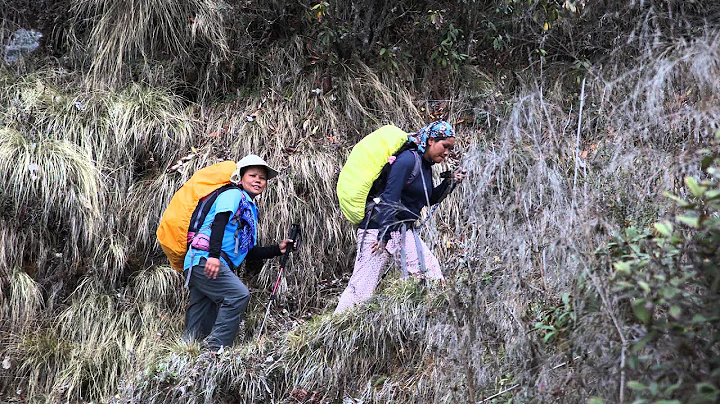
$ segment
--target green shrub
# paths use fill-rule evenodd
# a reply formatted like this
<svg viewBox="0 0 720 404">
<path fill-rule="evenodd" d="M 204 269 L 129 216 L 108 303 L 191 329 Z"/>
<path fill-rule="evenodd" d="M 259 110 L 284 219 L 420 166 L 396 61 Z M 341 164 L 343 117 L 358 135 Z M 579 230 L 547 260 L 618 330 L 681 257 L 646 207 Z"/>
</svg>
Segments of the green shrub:
<svg viewBox="0 0 720 404">
<path fill-rule="evenodd" d="M 615 273 L 612 283 L 615 291 L 626 305 L 629 338 L 632 342 L 627 363 L 632 380 L 627 385 L 639 400 L 681 399 L 696 402 L 715 402 L 719 398 L 720 374 L 720 287 L 720 171 L 720 132 L 710 148 L 698 152 L 704 178 L 685 177 L 686 196 L 666 195 L 675 201 L 679 214 L 672 219 L 655 223 L 653 228 L 638 229 L 631 227 L 609 244 L 608 252 L 611 256 Z"/>
</svg>

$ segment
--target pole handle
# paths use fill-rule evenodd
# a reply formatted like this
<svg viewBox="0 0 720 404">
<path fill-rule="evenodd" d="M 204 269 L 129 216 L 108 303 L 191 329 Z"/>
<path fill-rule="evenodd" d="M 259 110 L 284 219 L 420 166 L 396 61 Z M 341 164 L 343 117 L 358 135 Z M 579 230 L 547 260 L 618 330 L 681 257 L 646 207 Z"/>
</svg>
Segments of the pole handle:
<svg viewBox="0 0 720 404">
<path fill-rule="evenodd" d="M 299 224 L 292 224 L 291 227 L 290 233 L 288 237 L 289 239 L 293 240 L 293 243 L 287 246 L 285 252 L 282 256 L 280 260 L 280 264 L 281 270 L 285 268 L 288 258 L 291 252 L 297 250 L 300 244 L 302 237 L 300 226 Z"/>
<path fill-rule="evenodd" d="M 293 243 L 287 251 L 293 250 L 293 251 L 299 248 L 302 237 L 301 232 L 300 225 L 295 223 L 291 225 L 291 231 L 290 229 L 289 239 L 293 239 Z"/>
</svg>

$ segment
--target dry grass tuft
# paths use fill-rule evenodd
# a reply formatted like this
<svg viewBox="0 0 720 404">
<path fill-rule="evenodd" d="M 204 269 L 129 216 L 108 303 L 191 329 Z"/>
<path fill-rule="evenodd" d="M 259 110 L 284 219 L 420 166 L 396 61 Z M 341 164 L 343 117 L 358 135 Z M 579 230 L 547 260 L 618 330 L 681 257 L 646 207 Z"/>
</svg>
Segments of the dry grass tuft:
<svg viewBox="0 0 720 404">
<path fill-rule="evenodd" d="M 274 402 L 284 396 L 283 363 L 272 345 L 252 342 L 240 347 L 227 350 L 217 357 L 207 354 L 198 354 L 198 347 L 182 342 L 166 345 L 162 350 L 161 355 L 154 361 L 135 379 L 124 385 L 123 397 L 141 402 L 167 402 L 180 401 L 194 403 L 234 400 L 253 402 Z"/>
<path fill-rule="evenodd" d="M 181 98 L 166 89 L 145 87 L 133 84 L 115 95 L 111 96 L 108 102 L 108 121 L 110 133 L 114 134 L 114 141 L 119 145 L 118 152 L 127 152 L 129 156 L 122 158 L 122 154 L 113 157 L 125 160 L 142 162 L 147 165 L 155 160 L 161 167 L 171 161 L 176 155 L 187 147 L 192 133 L 192 119 L 185 114 Z"/>
<path fill-rule="evenodd" d="M 169 267 L 158 266 L 142 270 L 134 274 L 130 289 L 134 295 L 136 301 L 142 304 L 156 303 L 161 310 L 166 310 L 173 313 L 182 313 L 184 309 L 186 293 L 183 287 L 184 282 L 181 274 Z"/>
<path fill-rule="evenodd" d="M 9 290 L 10 292 L 7 301 L 3 300 L 2 310 L 0 310 L 0 318 L 6 319 L 7 323 L 4 324 L 8 327 L 3 327 L 18 333 L 36 326 L 42 312 L 44 302 L 41 288 L 28 274 L 19 269 L 15 269 L 10 280 Z"/>
<path fill-rule="evenodd" d="M 15 184 L 14 194 L 8 194 L 7 199 L 14 201 L 15 211 L 25 209 L 32 192 L 39 192 L 38 200 L 45 198 L 42 213 L 44 220 L 40 225 L 56 230 L 60 227 L 74 243 L 58 251 L 71 263 L 85 244 L 75 242 L 81 237 L 93 242 L 96 269 L 115 282 L 134 253 L 132 248 L 140 248 L 143 252 L 140 256 L 149 257 L 158 251 L 154 239 L 154 232 L 161 213 L 178 184 L 175 179 L 157 185 L 166 187 L 150 193 L 140 186 L 145 182 L 137 181 L 137 172 L 166 170 L 181 154 L 188 152 L 195 121 L 189 116 L 182 99 L 166 90 L 134 85 L 116 93 L 69 91 L 63 90 L 65 76 L 42 73 L 25 76 L 7 74 L 2 76 L 9 84 L 0 95 L 10 106 L 0 117 L 8 125 L 3 131 L 7 158 L 17 158 L 33 170 L 25 172 L 14 164 L 7 179 Z M 82 192 L 69 193 L 69 198 L 51 189 L 67 189 L 74 175 L 83 187 Z M 100 200 L 107 211 L 121 211 L 119 217 L 106 214 L 103 226 L 89 220 L 98 217 Z M 36 260 L 41 271 L 53 253 L 46 248 L 32 248 L 33 253 L 46 252 Z M 90 195 L 90 208 L 81 205 L 72 197 L 76 194 Z M 34 167 L 43 167 L 42 158 L 52 167 L 54 178 Z M 156 206 L 159 210 L 149 213 L 137 206 Z M 37 180 L 19 180 L 21 174 L 37 176 Z M 155 203 L 148 201 L 146 197 L 163 197 Z M 31 234 L 24 238 L 34 238 L 38 247 L 41 239 Z"/>
<path fill-rule="evenodd" d="M 223 9 L 227 7 L 223 2 L 204 0 L 173 1 L 163 0 L 150 2 L 137 0 L 105 1 L 78 0 L 74 2 L 71 12 L 74 16 L 73 29 L 70 36 L 77 48 L 88 51 L 91 56 L 90 80 L 97 85 L 116 87 L 130 79 L 136 63 L 141 62 L 139 71 L 147 67 L 150 60 L 166 60 L 169 56 L 190 64 L 196 55 L 195 46 L 200 48 L 205 60 L 212 66 L 227 58 L 230 52 L 225 31 Z"/>
<path fill-rule="evenodd" d="M 177 175 L 163 173 L 158 175 L 153 181 L 137 181 L 132 184 L 126 196 L 122 201 L 118 201 L 121 207 L 121 221 L 119 225 L 123 234 L 130 240 L 133 247 L 139 251 L 144 251 L 148 255 L 154 256 L 158 255 L 160 248 L 157 243 L 155 234 L 162 214 L 172 198 L 173 194 L 179 189 L 182 184 Z"/>
<path fill-rule="evenodd" d="M 345 86 L 340 90 L 341 100 L 345 114 L 351 122 L 363 122 L 369 119 L 373 124 L 362 126 L 370 126 L 373 130 L 387 123 L 392 123 L 408 132 L 413 132 L 424 126 L 424 120 L 416 106 L 417 102 L 405 86 L 398 79 L 388 80 L 382 80 L 380 76 L 367 66 L 363 64 L 358 64 L 358 71 L 351 74 L 352 79 L 345 82 Z M 354 145 L 363 136 L 370 132 L 363 130 L 356 135 L 348 139 L 350 145 Z"/>
<path fill-rule="evenodd" d="M 427 335 L 428 326 L 443 309 L 437 309 L 446 301 L 442 294 L 426 293 L 420 283 L 413 281 L 405 281 L 392 284 L 368 304 L 349 311 L 340 316 L 327 315 L 315 318 L 289 334 L 287 338 L 288 349 L 284 356 L 295 387 L 310 390 L 318 389 L 331 396 L 333 392 L 352 391 L 362 387 L 372 375 L 389 375 L 418 366 L 425 350 L 423 346 Z"/>
<path fill-rule="evenodd" d="M 13 343 L 5 352 L 7 358 L 11 358 L 15 375 L 18 379 L 14 384 L 13 392 L 22 391 L 23 396 L 33 401 L 52 401 L 50 393 L 54 390 L 58 374 L 62 369 L 62 365 L 72 358 L 74 346 L 72 342 L 60 339 L 52 329 L 41 329 L 39 330 L 29 330 L 25 333 L 17 335 L 12 339 Z"/>
<path fill-rule="evenodd" d="M 0 90 L 0 99 L 10 107 L 0 113 L 0 117 L 7 126 L 23 133 L 38 133 L 49 139 L 69 141 L 77 145 L 87 152 L 96 161 L 115 160 L 113 150 L 126 145 L 115 142 L 108 142 L 108 121 L 107 102 L 108 94 L 100 91 L 78 91 L 78 79 L 68 72 L 50 70 L 23 74 L 5 74 L 7 85 Z"/>
<path fill-rule="evenodd" d="M 182 308 L 183 294 L 179 292 L 181 283 L 178 275 L 168 268 L 155 268 L 139 273 L 134 277 L 135 297 L 125 293 L 108 293 L 97 279 L 86 278 L 73 293 L 71 304 L 58 316 L 55 328 L 44 332 L 28 331 L 17 335 L 26 342 L 13 346 L 8 353 L 19 363 L 17 373 L 24 381 L 20 384 L 29 397 L 39 398 L 42 394 L 50 394 L 50 400 L 66 400 L 72 397 L 107 400 L 125 383 L 130 375 L 140 372 L 148 363 L 153 363 L 164 349 L 164 340 L 180 333 L 178 326 L 182 321 Z"/>
<path fill-rule="evenodd" d="M 78 258 L 81 249 L 95 245 L 96 241 L 95 236 L 99 234 L 101 229 L 100 198 L 104 191 L 100 172 L 86 153 L 74 144 L 66 141 L 49 140 L 39 136 L 24 136 L 17 132 L 9 129 L 0 129 L 0 172 L 6 173 L 0 181 L 4 197 L 13 202 L 9 210 L 14 213 L 17 220 L 28 220 L 27 224 L 34 229 L 51 229 L 64 237 L 72 252 L 72 257 Z"/>
</svg>

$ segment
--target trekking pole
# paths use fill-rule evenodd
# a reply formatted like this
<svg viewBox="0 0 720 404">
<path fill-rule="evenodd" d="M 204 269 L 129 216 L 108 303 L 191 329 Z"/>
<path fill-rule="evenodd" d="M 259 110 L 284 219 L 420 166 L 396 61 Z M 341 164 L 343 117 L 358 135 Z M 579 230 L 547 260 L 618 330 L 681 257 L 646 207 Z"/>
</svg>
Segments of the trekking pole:
<svg viewBox="0 0 720 404">
<path fill-rule="evenodd" d="M 286 246 L 286 251 L 282 256 L 280 262 L 280 267 L 277 278 L 268 302 L 264 318 L 258 333 L 258 340 L 261 338 L 267 318 L 269 314 L 272 304 L 275 299 L 282 275 L 286 266 L 287 260 L 291 252 L 298 248 L 300 244 L 300 228 L 299 224 L 292 224 L 290 234 L 288 238 L 294 241 L 290 245 Z"/>
</svg>

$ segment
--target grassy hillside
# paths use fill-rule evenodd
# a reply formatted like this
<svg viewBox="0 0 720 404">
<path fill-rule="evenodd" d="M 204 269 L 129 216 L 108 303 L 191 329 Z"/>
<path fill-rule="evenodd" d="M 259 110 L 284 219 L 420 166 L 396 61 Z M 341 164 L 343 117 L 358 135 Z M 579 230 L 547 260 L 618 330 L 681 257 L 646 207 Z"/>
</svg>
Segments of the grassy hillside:
<svg viewBox="0 0 720 404">
<path fill-rule="evenodd" d="M 719 159 L 720 30 L 715 2 L 607 1 L 601 5 L 582 1 L 364 2 L 224 2 L 204 0 L 166 1 L 59 1 L 46 8 L 32 2 L 0 0 L 0 37 L 6 44 L 18 27 L 39 29 L 44 35 L 40 50 L 0 67 L 0 398 L 8 402 L 607 402 L 717 402 L 720 392 L 720 295 L 720 182 Z M 259 199 L 262 243 L 284 238 L 292 222 L 304 226 L 304 245 L 292 257 L 263 339 L 255 338 L 278 267 L 277 259 L 264 263 L 259 276 L 245 279 L 253 295 L 236 345 L 214 361 L 181 338 L 187 297 L 179 274 L 170 269 L 154 237 L 157 224 L 172 195 L 197 168 L 254 152 L 282 171 Z M 447 283 L 437 287 L 401 280 L 393 270 L 370 303 L 339 317 L 331 314 L 350 274 L 354 258 L 354 230 L 337 207 L 334 182 L 351 147 L 367 133 L 390 121 L 410 132 L 439 117 L 449 120 L 458 131 L 458 146 L 447 166 L 469 168 L 468 179 L 434 212 L 422 234 L 442 263 Z"/>
</svg>

